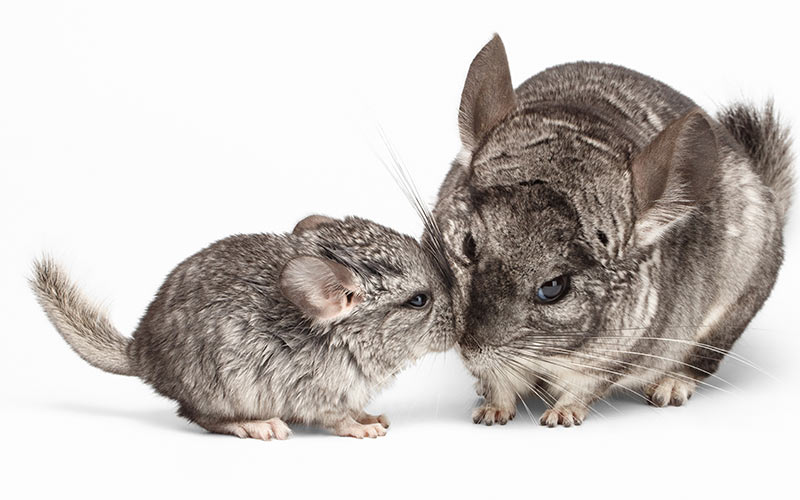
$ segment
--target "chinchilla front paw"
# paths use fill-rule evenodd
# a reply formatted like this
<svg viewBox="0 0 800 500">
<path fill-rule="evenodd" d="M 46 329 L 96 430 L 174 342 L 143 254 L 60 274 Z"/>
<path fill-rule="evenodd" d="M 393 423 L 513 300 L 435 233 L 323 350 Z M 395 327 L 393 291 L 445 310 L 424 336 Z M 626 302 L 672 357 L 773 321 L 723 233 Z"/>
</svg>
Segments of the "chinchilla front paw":
<svg viewBox="0 0 800 500">
<path fill-rule="evenodd" d="M 573 425 L 581 425 L 587 414 L 587 407 L 575 404 L 570 404 L 562 406 L 556 405 L 554 408 L 546 410 L 540 419 L 540 424 L 549 427 L 555 427 L 559 425 L 566 427 L 570 427 Z"/>
<path fill-rule="evenodd" d="M 676 406 L 680 406 L 690 399 L 696 387 L 695 381 L 687 378 L 676 378 L 669 376 L 665 377 L 645 390 L 646 395 L 650 404 L 657 407 L 664 407 L 669 405 Z"/>
<path fill-rule="evenodd" d="M 490 426 L 496 423 L 504 425 L 515 417 L 516 413 L 516 408 L 512 407 L 504 408 L 486 404 L 474 409 L 472 417 L 474 423 L 478 424 L 482 423 L 488 426 Z"/>
</svg>

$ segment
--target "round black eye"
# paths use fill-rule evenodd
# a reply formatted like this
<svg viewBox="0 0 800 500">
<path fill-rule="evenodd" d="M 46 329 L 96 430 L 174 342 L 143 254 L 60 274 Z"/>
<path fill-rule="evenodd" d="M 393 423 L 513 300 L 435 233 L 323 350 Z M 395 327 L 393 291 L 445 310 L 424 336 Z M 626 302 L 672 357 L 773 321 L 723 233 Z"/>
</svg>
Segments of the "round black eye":
<svg viewBox="0 0 800 500">
<path fill-rule="evenodd" d="M 408 301 L 407 304 L 412 307 L 417 308 L 421 308 L 425 306 L 428 302 L 429 298 L 426 294 L 417 294 Z"/>
<path fill-rule="evenodd" d="M 536 293 L 537 297 L 537 301 L 543 304 L 549 304 L 558 300 L 564 296 L 568 289 L 569 285 L 569 276 L 563 275 L 547 281 L 539 286 Z"/>
<path fill-rule="evenodd" d="M 465 238 L 463 242 L 462 249 L 463 253 L 470 261 L 474 261 L 476 259 L 477 255 L 476 243 L 471 233 L 468 233 Z"/>
</svg>

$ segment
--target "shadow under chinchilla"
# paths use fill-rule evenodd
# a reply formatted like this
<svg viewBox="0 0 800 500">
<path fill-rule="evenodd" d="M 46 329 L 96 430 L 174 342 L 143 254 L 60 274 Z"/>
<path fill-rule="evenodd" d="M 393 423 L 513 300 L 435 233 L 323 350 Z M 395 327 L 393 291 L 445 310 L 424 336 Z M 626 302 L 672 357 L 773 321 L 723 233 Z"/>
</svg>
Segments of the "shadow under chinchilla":
<svg viewBox="0 0 800 500">
<path fill-rule="evenodd" d="M 109 407 L 103 407 L 95 405 L 80 404 L 68 402 L 56 402 L 48 405 L 50 410 L 54 410 L 106 418 L 122 418 L 132 420 L 172 431 L 178 431 L 198 435 L 216 436 L 204 429 L 176 415 L 176 411 L 172 409 L 164 409 L 141 411 L 132 411 L 128 409 L 116 409 Z M 323 436 L 328 435 L 333 436 L 330 431 L 315 427 L 295 424 L 290 426 L 295 436 Z M 223 436 L 229 438 L 232 436 Z"/>
<path fill-rule="evenodd" d="M 208 434 L 208 432 L 178 416 L 175 409 L 171 408 L 140 410 L 131 410 L 127 408 L 117 408 L 62 401 L 58 401 L 47 405 L 49 410 L 54 410 L 106 418 L 122 418 L 147 424 L 156 427 L 173 431 L 178 431 L 196 434 Z"/>
</svg>

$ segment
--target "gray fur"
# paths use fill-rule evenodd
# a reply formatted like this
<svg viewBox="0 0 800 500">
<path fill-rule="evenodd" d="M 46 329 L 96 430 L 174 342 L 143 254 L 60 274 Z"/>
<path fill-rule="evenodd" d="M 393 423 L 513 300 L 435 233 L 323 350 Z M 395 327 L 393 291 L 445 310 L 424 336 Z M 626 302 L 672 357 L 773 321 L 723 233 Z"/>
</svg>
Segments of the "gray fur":
<svg viewBox="0 0 800 500">
<path fill-rule="evenodd" d="M 720 125 L 686 97 L 652 78 L 615 65 L 582 62 L 554 67 L 536 75 L 517 88 L 513 97 L 502 97 L 509 82 L 477 81 L 472 70 L 464 86 L 465 96 L 482 87 L 484 99 L 515 104 L 509 113 L 483 120 L 497 125 L 476 138 L 481 129 L 462 130 L 463 147 L 442 186 L 434 213 L 455 275 L 453 302 L 460 351 L 486 401 L 474 414 L 475 422 L 504 423 L 514 416 L 516 398 L 535 393 L 551 407 L 541 419 L 547 426 L 580 424 L 594 402 L 614 389 L 645 392 L 653 405 L 680 404 L 710 375 L 769 295 L 782 261 L 782 228 L 790 197 L 791 177 L 787 130 L 778 125 L 769 106 L 763 113 L 739 104 L 720 114 Z M 560 301 L 543 305 L 535 299 L 539 284 L 562 275 L 570 276 L 570 289 Z M 484 48 L 472 64 L 484 67 L 505 64 L 504 51 Z M 503 110 L 505 105 L 495 102 L 482 109 Z M 483 61 L 487 54 L 501 54 L 495 62 Z M 495 94 L 485 85 L 500 85 Z M 496 36 L 488 45 L 502 44 Z"/>
<path fill-rule="evenodd" d="M 179 402 L 179 414 L 211 431 L 261 438 L 286 437 L 289 432 L 281 420 L 330 428 L 340 434 L 361 437 L 380 435 L 388 421 L 362 413 L 373 393 L 391 380 L 404 366 L 430 351 L 443 351 L 453 345 L 451 307 L 442 276 L 431 258 L 415 239 L 361 218 L 351 217 L 341 220 L 317 217 L 303 220 L 292 234 L 237 235 L 217 242 L 183 261 L 169 274 L 129 340 L 117 333 L 97 308 L 91 307 L 51 260 L 38 261 L 32 286 L 49 317 L 70 345 L 88 362 L 107 371 L 139 376 L 159 393 Z M 333 271 L 311 300 L 341 299 L 344 312 L 332 318 L 311 316 L 295 295 L 303 293 L 304 286 L 315 285 L 314 275 L 285 278 L 306 263 L 328 263 Z M 431 297 L 426 307 L 415 309 L 406 305 L 409 299 L 422 291 Z M 288 298 L 282 289 L 287 279 L 294 295 Z"/>
<path fill-rule="evenodd" d="M 90 364 L 107 372 L 123 375 L 135 375 L 134 368 L 127 354 L 130 340 L 122 336 L 113 326 L 101 308 L 86 301 L 78 288 L 69 281 L 68 277 L 51 258 L 45 258 L 35 263 L 31 284 L 41 306 L 57 330 L 78 355 Z"/>
<path fill-rule="evenodd" d="M 770 187 L 776 196 L 776 202 L 784 222 L 788 213 L 791 202 L 794 183 L 794 177 L 792 168 L 793 156 L 791 152 L 791 141 L 788 129 L 780 124 L 773 107 L 773 103 L 769 102 L 761 111 L 749 103 L 735 103 L 720 111 L 718 115 L 719 120 L 742 146 L 753 161 L 753 168 L 759 175 L 765 185 Z"/>
</svg>

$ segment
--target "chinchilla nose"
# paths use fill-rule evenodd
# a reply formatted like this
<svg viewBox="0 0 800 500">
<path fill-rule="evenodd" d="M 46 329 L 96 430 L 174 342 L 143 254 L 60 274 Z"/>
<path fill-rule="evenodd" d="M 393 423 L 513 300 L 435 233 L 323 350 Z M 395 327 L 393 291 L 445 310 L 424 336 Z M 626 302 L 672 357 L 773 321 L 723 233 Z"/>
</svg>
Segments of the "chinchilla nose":
<svg viewBox="0 0 800 500">
<path fill-rule="evenodd" d="M 482 262 L 473 275 L 467 308 L 465 336 L 472 335 L 476 343 L 484 335 L 480 332 L 488 332 L 503 324 L 503 313 L 505 305 L 513 303 L 516 292 L 516 287 L 499 259 L 494 259 L 487 262 Z"/>
</svg>

